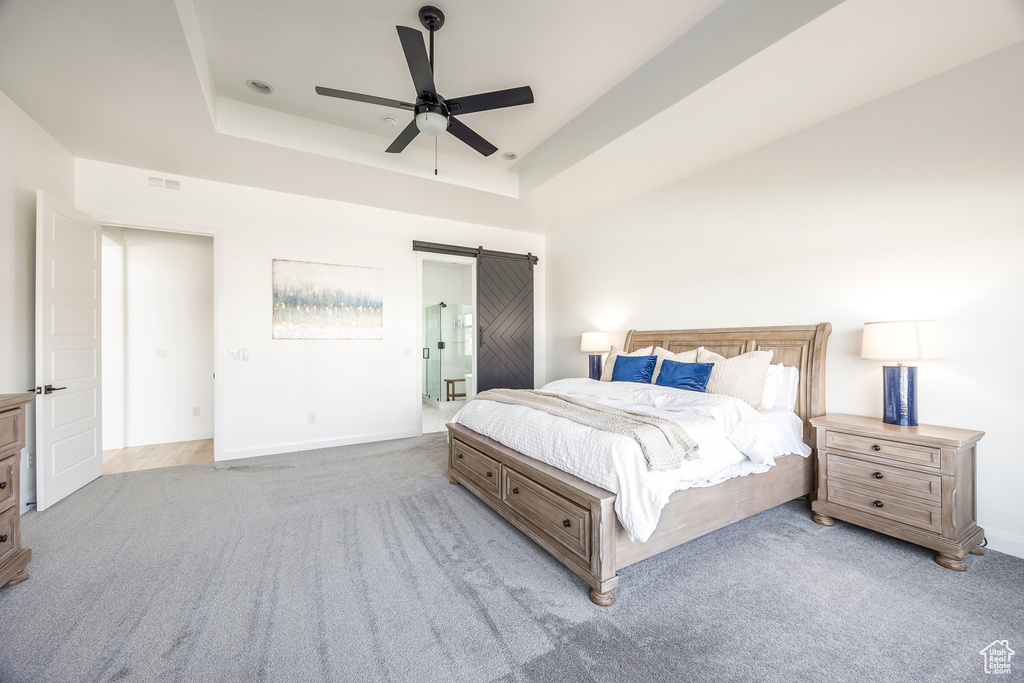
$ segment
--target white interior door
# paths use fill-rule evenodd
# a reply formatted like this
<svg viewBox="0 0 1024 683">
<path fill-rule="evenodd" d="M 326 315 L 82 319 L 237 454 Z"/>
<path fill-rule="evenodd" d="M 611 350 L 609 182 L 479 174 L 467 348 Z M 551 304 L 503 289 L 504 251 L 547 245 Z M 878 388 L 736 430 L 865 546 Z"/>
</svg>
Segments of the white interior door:
<svg viewBox="0 0 1024 683">
<path fill-rule="evenodd" d="M 100 476 L 102 471 L 100 354 L 101 262 L 101 226 L 98 222 L 39 189 L 37 196 L 36 297 L 36 376 L 38 397 L 36 403 L 36 441 L 37 455 L 36 492 L 37 510 L 43 510 Z"/>
</svg>

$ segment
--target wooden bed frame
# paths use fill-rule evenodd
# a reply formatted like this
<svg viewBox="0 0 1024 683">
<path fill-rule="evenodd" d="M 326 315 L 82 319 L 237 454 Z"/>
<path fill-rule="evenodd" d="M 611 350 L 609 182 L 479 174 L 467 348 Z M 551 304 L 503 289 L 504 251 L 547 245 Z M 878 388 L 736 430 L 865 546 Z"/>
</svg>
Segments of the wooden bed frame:
<svg viewBox="0 0 1024 683">
<path fill-rule="evenodd" d="M 603 607 L 614 603 L 613 589 L 619 584 L 618 570 L 705 534 L 814 491 L 815 487 L 815 456 L 806 458 L 793 454 L 778 458 L 776 466 L 764 473 L 734 478 L 714 486 L 677 491 L 663 510 L 657 528 L 648 542 L 631 542 L 614 513 L 615 494 L 520 453 L 458 424 L 449 424 L 449 480 L 468 489 L 589 584 L 591 601 Z M 830 323 L 807 326 L 764 327 L 628 332 L 624 345 L 627 353 L 652 344 L 677 353 L 701 346 L 729 358 L 756 349 L 774 351 L 773 362 L 799 368 L 800 380 L 796 411 L 804 422 L 804 441 L 813 448 L 817 447 L 810 418 L 825 414 L 825 362 Z"/>
</svg>

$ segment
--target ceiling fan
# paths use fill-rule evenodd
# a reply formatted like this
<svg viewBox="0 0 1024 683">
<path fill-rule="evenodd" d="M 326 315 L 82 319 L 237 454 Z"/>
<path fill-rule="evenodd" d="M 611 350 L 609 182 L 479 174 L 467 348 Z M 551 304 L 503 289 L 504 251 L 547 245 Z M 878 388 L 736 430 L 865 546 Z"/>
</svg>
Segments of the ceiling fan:
<svg viewBox="0 0 1024 683">
<path fill-rule="evenodd" d="M 424 6 L 419 11 L 420 22 L 429 32 L 429 59 L 425 48 L 422 34 L 418 29 L 396 26 L 417 94 L 414 103 L 317 86 L 315 90 L 320 95 L 408 110 L 415 113 L 414 119 L 399 135 L 387 149 L 388 153 L 401 153 L 419 133 L 436 137 L 447 131 L 484 156 L 492 155 L 497 148 L 456 118 L 455 114 L 459 115 L 534 103 L 533 89 L 527 86 L 449 99 L 443 97 L 436 92 L 433 75 L 434 33 L 444 25 L 445 17 L 441 10 L 433 6 Z"/>
</svg>

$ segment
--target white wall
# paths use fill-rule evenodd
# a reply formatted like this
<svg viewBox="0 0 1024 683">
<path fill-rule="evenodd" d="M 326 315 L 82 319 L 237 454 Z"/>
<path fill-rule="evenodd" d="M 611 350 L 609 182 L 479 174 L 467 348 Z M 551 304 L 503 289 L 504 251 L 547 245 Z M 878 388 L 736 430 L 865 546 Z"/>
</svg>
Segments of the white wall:
<svg viewBox="0 0 1024 683">
<path fill-rule="evenodd" d="M 421 341 L 417 335 L 422 312 L 417 292 L 417 257 L 411 241 L 418 240 L 538 254 L 541 262 L 535 271 L 537 379 L 545 377 L 544 240 L 542 236 L 184 177 L 181 193 L 148 187 L 145 170 L 79 159 L 76 163 L 76 207 L 108 223 L 140 227 L 153 227 L 214 235 L 216 386 L 215 425 L 217 459 L 224 459 L 420 434 Z M 271 340 L 271 265 L 274 258 L 376 267 L 384 269 L 384 339 L 379 341 Z M 227 361 L 227 350 L 247 348 L 251 354 L 248 362 Z M 310 412 L 317 412 L 317 422 L 308 423 Z"/>
<path fill-rule="evenodd" d="M 213 328 L 213 245 L 211 237 L 148 230 L 124 229 L 125 269 L 125 438 L 127 447 L 213 438 L 214 333 Z M 199 408 L 199 416 L 192 415 L 195 408 Z"/>
<path fill-rule="evenodd" d="M 919 421 L 985 431 L 978 460 L 978 517 L 994 549 L 1024 556 L 1024 466 L 1016 428 L 1024 411 L 1020 386 L 1024 373 L 1024 355 L 1016 347 L 1024 336 L 1024 93 L 1024 44 L 1020 44 L 855 110 L 614 210 L 557 232 L 548 238 L 548 379 L 586 375 L 587 359 L 578 350 L 580 332 L 598 328 L 622 334 L 629 328 L 654 329 L 832 322 L 833 330 L 828 349 L 828 411 L 881 416 L 881 364 L 858 359 L 863 322 L 899 319 L 935 319 L 941 324 L 945 359 L 923 363 L 919 371 Z"/>
<path fill-rule="evenodd" d="M 73 157 L 0 91 L 0 393 L 20 393 L 35 385 L 35 218 L 37 189 L 43 189 L 69 203 L 74 193 Z M 34 411 L 31 403 L 28 408 L 27 447 L 21 460 L 22 507 L 35 500 L 35 469 L 29 467 L 29 455 L 34 453 Z"/>
<path fill-rule="evenodd" d="M 104 230 L 102 249 L 102 305 L 101 309 L 102 341 L 101 357 L 102 407 L 102 450 L 125 448 L 125 387 L 124 268 L 124 246 L 122 232 L 119 228 L 113 235 L 110 230 Z"/>
</svg>

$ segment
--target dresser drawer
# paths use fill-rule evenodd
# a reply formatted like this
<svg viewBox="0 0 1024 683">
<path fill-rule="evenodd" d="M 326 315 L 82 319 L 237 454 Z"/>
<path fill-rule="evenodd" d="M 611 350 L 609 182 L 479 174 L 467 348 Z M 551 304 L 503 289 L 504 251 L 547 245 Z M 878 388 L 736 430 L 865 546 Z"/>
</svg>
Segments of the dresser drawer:
<svg viewBox="0 0 1024 683">
<path fill-rule="evenodd" d="M 827 475 L 830 481 L 838 479 L 846 480 L 861 487 L 866 487 L 890 492 L 894 494 L 911 496 L 939 504 L 941 500 L 941 475 L 909 470 L 851 457 L 827 453 Z"/>
<path fill-rule="evenodd" d="M 498 496 L 500 466 L 498 462 L 456 439 L 454 444 L 451 465 L 483 490 Z"/>
<path fill-rule="evenodd" d="M 590 557 L 590 514 L 589 510 L 527 478 L 514 470 L 504 467 L 504 502 L 511 508 L 531 520 L 541 533 L 555 541 L 588 564 Z"/>
<path fill-rule="evenodd" d="M 10 450 L 19 451 L 23 445 L 24 431 L 24 412 L 21 408 L 14 410 L 8 410 L 0 413 L 0 454 L 4 454 Z"/>
<path fill-rule="evenodd" d="M 827 448 L 831 450 L 836 449 L 880 457 L 923 466 L 937 468 L 941 467 L 940 454 L 940 449 L 924 446 L 880 439 L 876 439 L 839 432 L 829 431 L 827 435 Z"/>
<path fill-rule="evenodd" d="M 16 454 L 0 460 L 0 511 L 3 511 L 17 502 L 18 471 L 19 460 Z"/>
<path fill-rule="evenodd" d="M 19 549 L 19 528 L 18 524 L 19 520 L 19 511 L 16 505 L 0 514 L 0 549 L 0 566 Z"/>
<path fill-rule="evenodd" d="M 828 501 L 833 504 L 845 506 L 874 516 L 891 520 L 933 532 L 939 532 L 941 528 L 941 506 L 922 500 L 903 497 L 897 493 L 877 491 L 838 479 L 828 479 Z"/>
</svg>

